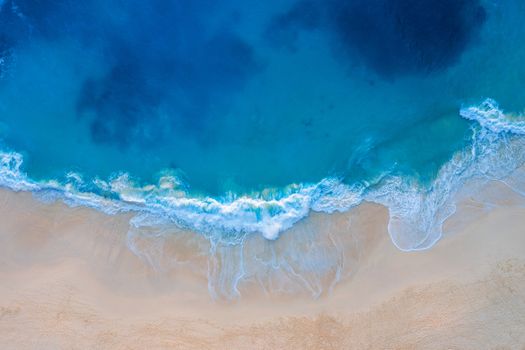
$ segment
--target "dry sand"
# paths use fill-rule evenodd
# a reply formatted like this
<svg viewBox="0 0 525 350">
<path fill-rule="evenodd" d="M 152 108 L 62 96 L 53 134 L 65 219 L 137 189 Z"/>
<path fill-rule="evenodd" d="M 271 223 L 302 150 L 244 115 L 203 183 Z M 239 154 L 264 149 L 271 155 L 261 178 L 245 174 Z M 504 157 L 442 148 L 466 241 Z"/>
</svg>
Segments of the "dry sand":
<svg viewBox="0 0 525 350">
<path fill-rule="evenodd" d="M 241 300 L 229 303 L 211 300 L 202 271 L 207 261 L 203 256 L 193 256 L 192 247 L 181 243 L 190 233 L 164 247 L 166 256 L 176 251 L 179 256 L 186 254 L 192 265 L 155 271 L 127 249 L 126 243 L 129 215 L 108 216 L 85 208 L 70 208 L 60 203 L 44 204 L 34 200 L 30 194 L 1 190 L 0 198 L 0 349 L 525 349 L 525 209 L 521 207 L 499 207 L 485 214 L 471 205 L 478 218 L 469 222 L 448 222 L 449 233 L 431 250 L 407 253 L 397 250 L 391 242 L 386 231 L 387 211 L 383 207 L 365 204 L 348 213 L 329 215 L 313 214 L 283 236 L 283 242 L 307 229 L 329 228 L 330 234 L 338 236 L 347 252 L 349 276 L 330 293 L 317 299 L 302 295 L 292 296 L 262 295 L 257 287 L 244 286 Z M 195 241 L 191 244 L 207 244 Z"/>
</svg>

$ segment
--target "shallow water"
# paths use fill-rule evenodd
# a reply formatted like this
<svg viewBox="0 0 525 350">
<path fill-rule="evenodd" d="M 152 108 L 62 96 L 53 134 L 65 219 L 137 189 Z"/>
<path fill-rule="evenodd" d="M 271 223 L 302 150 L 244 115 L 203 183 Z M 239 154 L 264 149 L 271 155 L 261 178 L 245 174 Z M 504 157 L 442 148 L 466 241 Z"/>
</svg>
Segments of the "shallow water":
<svg viewBox="0 0 525 350">
<path fill-rule="evenodd" d="M 266 239 L 274 239 L 312 211 L 346 210 L 366 200 L 387 205 L 391 215 L 389 231 L 394 243 L 403 250 L 427 249 L 441 237 L 441 224 L 455 211 L 454 196 L 470 178 L 504 178 L 523 163 L 523 120 L 518 114 L 524 107 L 525 47 L 524 4 L 518 0 L 500 1 L 463 0 L 427 1 L 406 0 L 340 1 L 294 0 L 259 3 L 168 0 L 113 2 L 90 0 L 85 2 L 6 0 L 0 2 L 0 135 L 2 142 L 2 185 L 32 191 L 43 200 L 61 199 L 73 205 L 87 205 L 109 212 L 132 210 L 139 214 L 131 222 L 133 227 L 170 224 L 195 230 L 215 241 L 239 247 L 250 233 L 261 233 Z M 240 275 L 225 275 L 232 295 Z M 319 256 L 304 269 L 323 265 L 329 255 Z"/>
</svg>

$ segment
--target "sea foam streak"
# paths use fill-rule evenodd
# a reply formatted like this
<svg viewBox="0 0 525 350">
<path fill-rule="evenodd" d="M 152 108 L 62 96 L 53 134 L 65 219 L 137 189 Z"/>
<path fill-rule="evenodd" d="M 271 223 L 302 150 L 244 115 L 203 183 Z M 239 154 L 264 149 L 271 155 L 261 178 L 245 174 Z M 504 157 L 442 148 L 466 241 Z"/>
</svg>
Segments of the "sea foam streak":
<svg viewBox="0 0 525 350">
<path fill-rule="evenodd" d="M 347 185 L 334 178 L 325 179 L 316 184 L 291 185 L 279 191 L 267 191 L 251 196 L 238 197 L 232 194 L 219 198 L 189 196 L 174 177 L 163 176 L 157 185 L 139 187 L 125 174 L 108 181 L 97 180 L 93 183 L 101 193 L 111 193 L 117 200 L 81 190 L 82 180 L 78 174 L 68 174 L 68 183 L 62 184 L 55 181 L 37 182 L 30 179 L 21 169 L 23 160 L 21 155 L 15 152 L 0 153 L 0 185 L 18 191 L 30 191 L 43 200 L 62 200 L 70 206 L 88 206 L 110 214 L 128 211 L 138 213 L 131 219 L 128 240 L 130 249 L 150 263 L 156 259 L 136 245 L 140 235 L 149 235 L 140 228 L 171 225 L 197 232 L 210 239 L 208 273 L 210 292 L 217 297 L 232 297 L 239 294 L 238 286 L 244 279 L 273 279 L 264 283 L 284 290 L 307 289 L 315 296 L 323 292 L 327 273 L 331 276 L 330 286 L 340 279 L 344 257 L 336 243 L 310 249 L 309 259 L 299 256 L 292 245 L 279 256 L 274 255 L 266 260 L 245 256 L 244 243 L 251 234 L 261 234 L 266 240 L 276 240 L 280 234 L 308 215 L 311 210 L 321 212 L 346 211 L 364 201 L 382 204 L 388 208 L 390 215 L 388 231 L 394 244 L 404 251 L 427 249 L 437 242 L 442 234 L 442 224 L 456 211 L 455 196 L 467 181 L 504 180 L 525 162 L 525 118 L 504 114 L 495 101 L 488 99 L 479 105 L 461 109 L 460 116 L 478 122 L 472 126 L 472 141 L 469 147 L 457 153 L 440 170 L 437 177 L 429 186 L 423 187 L 414 181 L 397 176 L 386 175 L 374 184 Z M 162 240 L 162 230 L 154 230 L 153 239 Z M 519 193 L 520 188 L 512 187 Z"/>
</svg>

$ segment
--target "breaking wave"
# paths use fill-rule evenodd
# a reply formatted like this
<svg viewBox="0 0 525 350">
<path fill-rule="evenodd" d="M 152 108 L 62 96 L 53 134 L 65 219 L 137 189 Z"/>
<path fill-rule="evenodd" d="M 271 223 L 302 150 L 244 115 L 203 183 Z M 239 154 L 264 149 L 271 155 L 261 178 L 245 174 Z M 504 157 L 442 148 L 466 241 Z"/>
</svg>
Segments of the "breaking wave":
<svg viewBox="0 0 525 350">
<path fill-rule="evenodd" d="M 381 204 L 389 209 L 388 231 L 395 246 L 404 251 L 428 249 L 442 237 L 442 225 L 456 210 L 457 195 L 467 182 L 474 180 L 483 183 L 493 180 L 502 181 L 518 193 L 523 193 L 516 181 L 506 181 L 525 161 L 525 118 L 503 112 L 494 100 L 488 99 L 479 105 L 461 108 L 460 116 L 472 122 L 472 138 L 468 147 L 455 154 L 440 170 L 433 182 L 423 186 L 414 179 L 386 174 L 372 183 L 346 184 L 336 178 L 327 178 L 316 184 L 295 184 L 279 190 L 267 190 L 250 195 L 240 196 L 230 193 L 220 198 L 190 196 L 175 176 L 164 175 L 156 185 L 139 186 L 125 173 L 106 181 L 98 179 L 87 187 L 80 175 L 73 173 L 67 174 L 65 182 L 32 180 L 22 171 L 23 157 L 17 152 L 0 152 L 0 185 L 16 191 L 30 191 L 39 199 L 45 201 L 61 200 L 71 206 L 86 206 L 111 214 L 122 212 L 134 212 L 128 235 L 128 246 L 135 254 L 154 265 L 160 251 L 143 248 L 144 239 L 161 244 L 170 230 L 162 229 L 168 226 L 197 232 L 210 242 L 204 248 L 208 261 L 207 274 L 210 292 L 215 297 L 234 297 L 240 294 L 239 285 L 245 281 L 257 281 L 266 288 L 288 291 L 307 290 L 315 297 L 323 293 L 326 285 L 333 286 L 342 276 L 343 266 L 349 262 L 335 236 L 322 243 L 316 240 L 316 230 L 305 230 L 300 238 L 279 251 L 270 243 L 312 212 L 332 213 L 336 211 L 346 211 L 365 201 Z M 258 245 L 246 243 L 258 236 Z"/>
</svg>

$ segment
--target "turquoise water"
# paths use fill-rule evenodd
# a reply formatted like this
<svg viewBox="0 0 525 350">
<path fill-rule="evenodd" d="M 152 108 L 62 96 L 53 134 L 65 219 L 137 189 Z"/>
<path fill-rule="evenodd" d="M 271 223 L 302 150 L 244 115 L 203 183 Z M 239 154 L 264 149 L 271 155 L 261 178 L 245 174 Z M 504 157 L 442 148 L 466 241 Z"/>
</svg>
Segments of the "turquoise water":
<svg viewBox="0 0 525 350">
<path fill-rule="evenodd" d="M 130 209 L 157 219 L 193 229 L 216 240 L 226 240 L 235 245 L 254 232 L 272 240 L 311 211 L 347 210 L 365 199 L 387 205 L 391 213 L 390 233 L 397 247 L 408 250 L 428 248 L 440 237 L 442 223 L 454 210 L 449 198 L 469 177 L 503 176 L 521 164 L 521 149 L 512 149 L 521 139 L 520 122 L 508 117 L 510 112 L 518 115 L 525 106 L 523 83 L 525 76 L 525 5 L 520 1 L 428 0 L 295 0 L 262 2 L 186 0 L 124 1 L 51 1 L 0 0 L 0 128 L 3 186 L 33 190 L 42 198 L 60 198 L 73 205 L 89 205 L 111 213 Z M 492 156 L 510 144 L 510 160 L 503 168 Z M 473 158 L 457 160 L 458 154 L 474 154 Z M 501 174 L 488 169 L 506 169 Z M 132 223 L 140 225 L 141 216 Z"/>
</svg>

